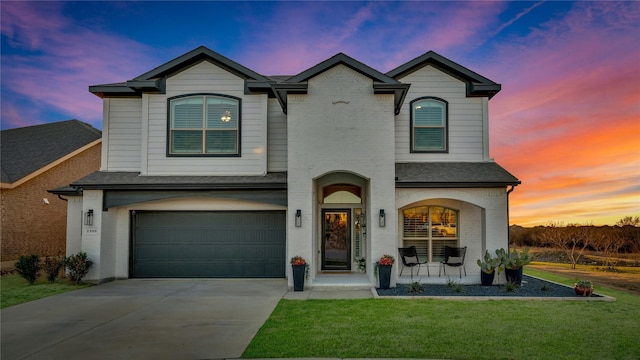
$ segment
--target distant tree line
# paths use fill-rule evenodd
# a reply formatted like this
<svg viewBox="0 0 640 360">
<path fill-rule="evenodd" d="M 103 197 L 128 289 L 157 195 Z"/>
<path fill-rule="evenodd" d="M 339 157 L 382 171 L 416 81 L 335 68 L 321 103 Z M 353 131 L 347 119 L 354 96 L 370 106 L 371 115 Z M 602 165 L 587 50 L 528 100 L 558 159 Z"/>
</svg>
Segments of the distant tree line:
<svg viewBox="0 0 640 360">
<path fill-rule="evenodd" d="M 510 226 L 509 242 L 515 246 L 544 247 L 551 247 L 560 249 L 564 252 L 574 268 L 586 250 L 602 252 L 608 267 L 615 267 L 615 255 L 622 253 L 640 253 L 640 217 L 627 216 L 620 220 L 613 226 L 599 226 L 576 224 L 549 223 L 548 225 L 527 228 L 516 225 Z"/>
</svg>

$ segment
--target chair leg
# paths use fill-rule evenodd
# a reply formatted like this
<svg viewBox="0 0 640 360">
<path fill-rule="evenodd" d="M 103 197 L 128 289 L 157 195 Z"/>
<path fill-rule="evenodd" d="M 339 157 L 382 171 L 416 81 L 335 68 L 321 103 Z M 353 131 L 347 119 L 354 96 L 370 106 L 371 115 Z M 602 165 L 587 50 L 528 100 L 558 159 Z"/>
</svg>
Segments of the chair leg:
<svg viewBox="0 0 640 360">
<path fill-rule="evenodd" d="M 402 263 L 401 270 L 399 277 L 400 276 L 401 276 L 404 269 L 404 265 Z"/>
<path fill-rule="evenodd" d="M 429 264 L 426 264 L 427 269 L 428 273 L 428 277 L 430 277 Z"/>
</svg>

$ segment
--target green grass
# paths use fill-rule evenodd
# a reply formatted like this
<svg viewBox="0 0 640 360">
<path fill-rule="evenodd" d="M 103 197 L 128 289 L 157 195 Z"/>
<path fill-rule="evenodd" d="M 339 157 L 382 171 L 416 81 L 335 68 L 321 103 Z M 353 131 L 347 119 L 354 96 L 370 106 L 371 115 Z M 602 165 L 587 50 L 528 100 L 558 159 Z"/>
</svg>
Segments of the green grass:
<svg viewBox="0 0 640 360">
<path fill-rule="evenodd" d="M 414 300 L 385 299 L 281 301 L 243 354 L 243 358 L 328 357 L 347 358 L 435 358 L 460 359 L 640 359 L 640 345 L 638 337 L 640 327 L 640 297 L 622 292 L 598 287 L 598 292 L 616 297 L 616 302 L 590 301 L 453 301 L 426 299 Z M 575 280 L 539 271 L 527 271 L 528 274 L 567 284 L 572 284 Z"/>
<path fill-rule="evenodd" d="M 82 284 L 76 285 L 66 280 L 58 280 L 54 283 L 50 283 L 45 280 L 39 279 L 34 285 L 30 285 L 26 280 L 19 275 L 6 275 L 1 277 L 0 282 L 0 309 L 58 294 L 90 286 L 89 284 Z"/>
</svg>

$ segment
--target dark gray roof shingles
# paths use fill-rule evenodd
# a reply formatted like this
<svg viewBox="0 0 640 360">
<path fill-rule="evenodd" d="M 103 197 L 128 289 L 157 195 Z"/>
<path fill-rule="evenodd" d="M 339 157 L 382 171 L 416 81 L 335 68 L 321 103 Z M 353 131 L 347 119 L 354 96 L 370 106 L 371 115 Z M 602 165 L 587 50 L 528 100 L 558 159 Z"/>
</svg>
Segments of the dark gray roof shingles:
<svg viewBox="0 0 640 360">
<path fill-rule="evenodd" d="M 495 162 L 418 162 L 414 163 L 396 163 L 395 167 L 396 171 L 396 187 L 447 187 L 447 185 L 454 187 L 473 187 L 518 185 L 521 182 L 515 177 Z"/>
<path fill-rule="evenodd" d="M 76 119 L 0 131 L 1 183 L 13 183 L 59 159 L 101 138 L 101 131 Z"/>
<path fill-rule="evenodd" d="M 97 171 L 72 183 L 71 186 L 78 188 L 91 189 L 207 189 L 256 188 L 286 188 L 287 178 L 286 172 L 280 172 L 268 173 L 263 176 L 142 176 L 137 172 L 113 172 Z"/>
</svg>

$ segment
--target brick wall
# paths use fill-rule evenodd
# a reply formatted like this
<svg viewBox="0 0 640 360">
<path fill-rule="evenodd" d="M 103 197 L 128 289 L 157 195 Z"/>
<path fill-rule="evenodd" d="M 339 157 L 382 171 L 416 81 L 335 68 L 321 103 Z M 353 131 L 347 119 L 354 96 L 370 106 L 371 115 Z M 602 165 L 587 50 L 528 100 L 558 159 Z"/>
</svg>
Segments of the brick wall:
<svg viewBox="0 0 640 360">
<path fill-rule="evenodd" d="M 67 203 L 47 191 L 53 189 L 64 186 L 95 171 L 99 170 L 100 164 L 101 144 L 97 144 L 84 152 L 60 164 L 13 189 L 4 189 L 0 192 L 1 244 L 0 256 L 2 261 L 16 260 L 22 255 L 35 254 L 41 256 L 64 255 L 66 244 L 66 227 Z M 43 198 L 48 199 L 49 205 L 43 204 Z"/>
</svg>

